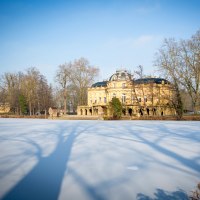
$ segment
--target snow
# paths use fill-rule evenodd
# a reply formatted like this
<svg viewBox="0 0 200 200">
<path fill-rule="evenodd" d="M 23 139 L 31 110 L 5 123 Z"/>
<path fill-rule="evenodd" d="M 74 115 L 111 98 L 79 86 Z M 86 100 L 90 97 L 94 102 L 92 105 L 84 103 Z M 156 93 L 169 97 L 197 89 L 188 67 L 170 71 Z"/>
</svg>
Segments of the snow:
<svg viewBox="0 0 200 200">
<path fill-rule="evenodd" d="M 0 199 L 6 200 L 10 199 L 15 200 L 42 200 L 46 199 L 51 200 L 64 200 L 68 199 L 72 200 L 92 200 L 96 199 L 101 200 L 131 200 L 136 199 L 141 200 L 164 199 L 188 199 L 185 194 L 189 194 L 200 180 L 200 122 L 178 121 L 77 121 L 69 121 L 26 119 L 0 119 Z"/>
</svg>

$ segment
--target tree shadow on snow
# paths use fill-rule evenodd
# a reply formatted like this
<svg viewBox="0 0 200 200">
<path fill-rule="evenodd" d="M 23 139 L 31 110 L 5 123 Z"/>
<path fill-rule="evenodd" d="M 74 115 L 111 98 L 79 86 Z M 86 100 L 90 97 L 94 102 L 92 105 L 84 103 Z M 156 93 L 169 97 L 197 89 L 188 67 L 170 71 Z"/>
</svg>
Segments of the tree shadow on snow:
<svg viewBox="0 0 200 200">
<path fill-rule="evenodd" d="M 83 189 L 87 194 L 90 198 L 90 199 L 99 200 L 104 200 L 106 199 L 103 195 L 98 192 L 98 188 L 88 183 L 84 178 L 80 176 L 77 172 L 70 168 L 69 171 L 70 175 L 74 176 L 73 177 L 77 182 Z"/>
<path fill-rule="evenodd" d="M 161 189 L 157 189 L 156 192 L 155 194 L 154 192 L 154 196 L 153 198 L 141 193 L 137 194 L 137 200 L 189 200 L 189 199 L 186 193 L 182 190 L 180 190 L 172 192 L 165 191 Z"/>
<path fill-rule="evenodd" d="M 73 129 L 66 139 L 65 138 L 66 131 L 65 127 L 60 126 L 59 129 L 60 130 L 57 136 L 58 137 L 58 141 L 55 149 L 50 155 L 46 157 L 42 157 L 42 151 L 39 147 L 37 154 L 38 162 L 34 168 L 21 180 L 1 199 L 4 200 L 54 200 L 58 199 L 62 182 L 65 172 L 67 169 L 67 164 L 69 160 L 73 144 L 76 138 L 83 132 L 89 128 L 89 127 L 77 132 L 77 126 Z"/>
<path fill-rule="evenodd" d="M 163 146 L 159 145 L 159 144 L 158 140 L 157 142 L 153 141 L 153 142 L 144 137 L 142 137 L 142 134 L 136 133 L 134 133 L 134 137 L 135 135 L 137 139 L 146 145 L 150 147 L 158 152 L 163 154 L 174 159 L 186 167 L 191 169 L 199 173 L 200 166 L 198 162 L 196 160 L 187 158 L 180 154 L 176 153 L 176 152 L 166 148 Z M 132 133 L 131 129 L 130 132 L 131 133 Z"/>
</svg>

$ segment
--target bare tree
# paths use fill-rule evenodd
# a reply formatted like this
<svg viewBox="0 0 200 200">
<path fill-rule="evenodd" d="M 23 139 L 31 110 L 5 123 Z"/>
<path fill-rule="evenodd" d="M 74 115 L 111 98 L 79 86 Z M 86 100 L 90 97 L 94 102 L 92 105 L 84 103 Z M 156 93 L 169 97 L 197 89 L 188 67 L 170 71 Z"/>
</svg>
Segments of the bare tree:
<svg viewBox="0 0 200 200">
<path fill-rule="evenodd" d="M 188 92 L 191 98 L 193 109 L 196 113 L 197 111 L 199 106 L 200 92 L 200 29 L 197 33 L 188 40 L 182 40 L 180 43 L 180 65 L 178 70 L 177 70 L 179 74 L 179 80 L 180 82 Z"/>
<path fill-rule="evenodd" d="M 78 100 L 78 105 L 86 105 L 87 103 L 87 88 L 93 83 L 96 76 L 98 76 L 99 70 L 98 68 L 90 65 L 88 60 L 84 58 L 80 58 L 80 59 L 74 61 L 72 70 L 71 77 L 70 76 L 73 85 L 75 86 L 77 94 Z"/>
<path fill-rule="evenodd" d="M 137 70 L 134 71 L 134 77 L 137 78 L 141 79 L 145 77 L 144 74 L 144 70 L 142 65 L 138 65 L 140 66 L 137 66 Z"/>
<path fill-rule="evenodd" d="M 162 72 L 167 78 L 171 80 L 174 86 L 176 93 L 175 97 L 173 102 L 177 109 L 177 115 L 181 114 L 183 108 L 183 104 L 181 98 L 181 91 L 187 92 L 191 99 L 192 107 L 195 113 L 200 107 L 200 30 L 198 30 L 196 34 L 192 36 L 189 40 L 182 40 L 178 42 L 174 39 L 165 39 L 163 45 L 157 54 L 157 58 L 155 64 Z M 183 97 L 187 95 L 182 95 Z"/>
<path fill-rule="evenodd" d="M 50 87 L 47 82 L 47 79 L 42 75 L 39 76 L 39 81 L 37 93 L 38 99 L 37 98 L 38 104 L 36 105 L 38 105 L 37 109 L 39 113 L 42 112 L 46 115 L 48 108 L 54 104 L 53 99 L 52 92 L 52 88 L 51 84 Z"/>
<path fill-rule="evenodd" d="M 181 91 L 179 79 L 179 74 L 178 70 L 180 65 L 179 54 L 179 47 L 177 43 L 174 39 L 165 39 L 163 44 L 161 48 L 159 50 L 156 56 L 157 57 L 155 61 L 155 66 L 157 66 L 163 76 L 169 80 L 170 80 L 174 87 L 174 96 L 171 100 L 171 103 L 175 109 L 178 117 L 179 119 L 182 118 L 183 112 L 183 104 L 181 96 Z"/>
<path fill-rule="evenodd" d="M 30 117 L 33 114 L 35 114 L 36 108 L 38 104 L 38 98 L 39 98 L 38 94 L 38 90 L 39 82 L 40 72 L 35 68 L 28 68 L 23 80 L 22 89 L 24 95 L 25 95 L 28 104 L 29 110 Z"/>
<path fill-rule="evenodd" d="M 61 87 L 63 99 L 64 109 L 64 114 L 66 114 L 67 110 L 67 86 L 70 82 L 71 71 L 72 67 L 71 63 L 66 63 L 62 65 L 59 65 L 59 68 L 56 74 L 56 81 L 59 85 Z"/>
<path fill-rule="evenodd" d="M 74 111 L 78 104 L 79 105 L 83 105 L 87 104 L 87 89 L 93 82 L 95 78 L 98 74 L 99 70 L 98 68 L 90 65 L 88 60 L 84 58 L 79 58 L 81 59 L 75 60 L 71 63 L 71 62 L 60 65 L 58 70 L 56 74 L 56 80 L 57 82 L 60 86 L 62 90 L 62 94 L 64 102 L 64 109 L 66 114 L 67 102 L 70 103 L 73 108 Z M 67 100 L 68 97 L 68 102 Z"/>
</svg>

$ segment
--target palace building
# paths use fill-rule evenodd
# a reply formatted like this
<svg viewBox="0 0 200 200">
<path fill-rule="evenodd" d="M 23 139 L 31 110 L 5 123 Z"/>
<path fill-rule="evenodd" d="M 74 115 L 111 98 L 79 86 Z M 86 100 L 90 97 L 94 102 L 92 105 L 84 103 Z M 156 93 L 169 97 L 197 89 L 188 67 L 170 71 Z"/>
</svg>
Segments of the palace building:
<svg viewBox="0 0 200 200">
<path fill-rule="evenodd" d="M 111 114 L 109 110 L 109 103 L 113 97 L 117 97 L 121 102 L 123 106 L 123 116 L 148 116 L 156 115 L 160 116 L 165 115 L 174 115 L 175 113 L 174 109 L 170 106 L 172 101 L 173 87 L 170 82 L 164 79 L 160 78 L 148 78 L 138 79 L 134 80 L 132 75 L 125 70 L 119 70 L 110 77 L 108 81 L 97 82 L 91 86 L 88 90 L 88 101 L 87 105 L 82 106 L 78 106 L 77 110 L 77 114 L 85 116 L 87 115 L 92 116 L 92 115 L 103 116 L 110 116 Z"/>
</svg>

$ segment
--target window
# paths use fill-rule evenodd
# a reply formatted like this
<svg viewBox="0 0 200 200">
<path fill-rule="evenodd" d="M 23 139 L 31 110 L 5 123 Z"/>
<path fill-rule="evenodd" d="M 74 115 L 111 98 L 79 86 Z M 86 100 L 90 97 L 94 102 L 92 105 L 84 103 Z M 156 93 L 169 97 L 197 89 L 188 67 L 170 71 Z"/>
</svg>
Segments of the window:
<svg viewBox="0 0 200 200">
<path fill-rule="evenodd" d="M 122 94 L 122 103 L 126 103 L 126 95 L 124 94 Z"/>
<path fill-rule="evenodd" d="M 106 97 L 104 97 L 104 103 L 106 103 Z"/>
<path fill-rule="evenodd" d="M 141 97 L 138 97 L 138 102 L 141 102 Z"/>
<path fill-rule="evenodd" d="M 101 102 L 101 97 L 99 97 L 99 102 Z"/>
<path fill-rule="evenodd" d="M 122 88 L 125 88 L 125 83 L 122 83 Z"/>
<path fill-rule="evenodd" d="M 147 97 L 144 97 L 144 102 L 147 102 Z"/>
<path fill-rule="evenodd" d="M 113 98 L 117 96 L 115 95 L 117 94 L 113 93 Z"/>
</svg>

